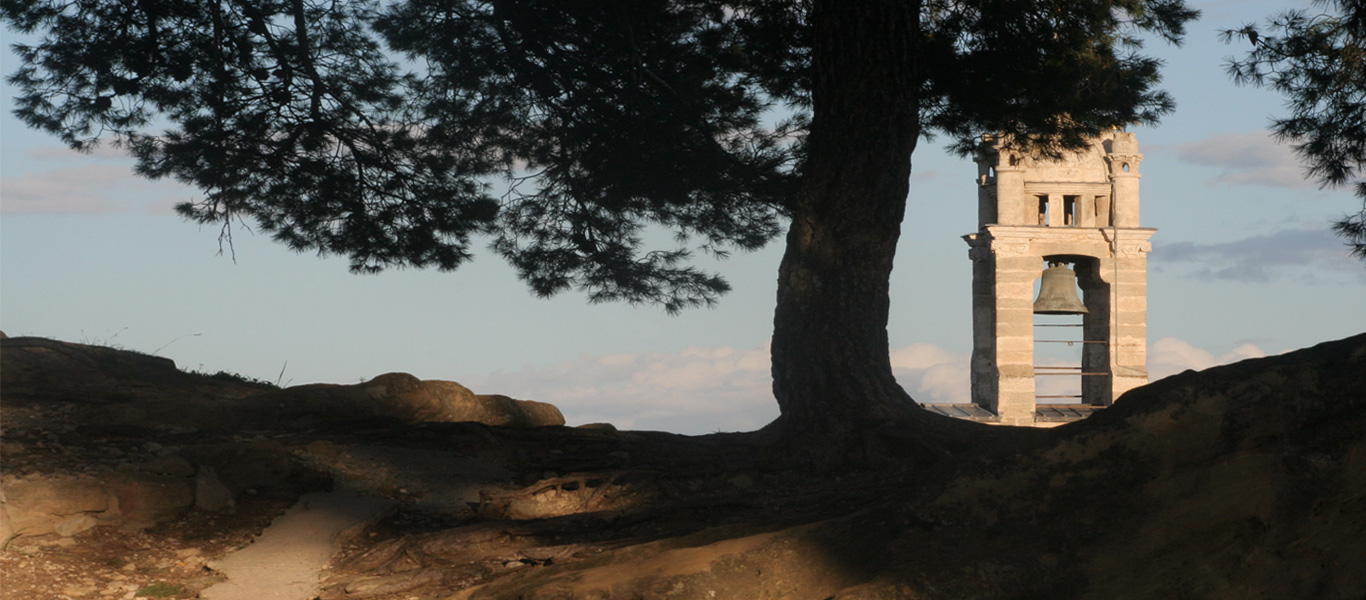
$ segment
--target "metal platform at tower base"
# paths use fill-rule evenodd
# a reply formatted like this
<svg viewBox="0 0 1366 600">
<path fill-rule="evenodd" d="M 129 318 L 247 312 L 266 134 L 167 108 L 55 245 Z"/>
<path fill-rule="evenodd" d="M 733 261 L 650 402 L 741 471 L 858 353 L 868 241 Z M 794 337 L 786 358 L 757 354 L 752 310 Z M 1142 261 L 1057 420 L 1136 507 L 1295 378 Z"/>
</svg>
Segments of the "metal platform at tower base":
<svg viewBox="0 0 1366 600">
<path fill-rule="evenodd" d="M 1036 426 L 1047 427 L 1080 420 L 1088 417 L 1104 407 L 1072 403 L 1070 404 L 1038 404 L 1034 414 Z M 922 404 L 925 409 L 944 416 L 984 423 L 994 423 L 999 421 L 999 417 L 984 407 L 970 403 L 945 403 L 941 404 Z"/>
<path fill-rule="evenodd" d="M 981 406 L 971 403 L 953 403 L 949 404 L 921 404 L 924 409 L 944 416 L 980 422 L 993 422 L 998 420 L 998 416 Z"/>
</svg>

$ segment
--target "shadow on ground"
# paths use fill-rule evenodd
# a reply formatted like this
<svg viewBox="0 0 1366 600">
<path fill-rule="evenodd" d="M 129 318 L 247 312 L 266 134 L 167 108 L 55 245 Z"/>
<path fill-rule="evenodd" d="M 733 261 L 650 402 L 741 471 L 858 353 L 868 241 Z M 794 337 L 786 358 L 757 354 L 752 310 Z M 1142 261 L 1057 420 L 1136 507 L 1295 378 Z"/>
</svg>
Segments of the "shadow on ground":
<svg viewBox="0 0 1366 600">
<path fill-rule="evenodd" d="M 29 337 L 3 341 L 5 538 L 0 567 L 7 598 L 132 597 L 154 585 L 167 585 L 167 597 L 190 597 L 230 577 L 214 567 L 252 541 L 303 494 L 338 486 L 393 503 L 392 514 L 337 540 L 337 552 L 315 588 L 322 599 L 475 598 L 1104 598 L 1362 598 L 1366 587 L 1366 446 L 1366 334 L 1292 353 L 1179 375 L 1133 391 L 1091 419 L 1050 430 L 1022 432 L 982 427 L 981 445 L 933 464 L 889 462 L 865 469 L 810 473 L 774 461 L 762 435 L 729 434 L 695 437 L 594 428 L 492 426 L 372 409 L 362 395 L 337 403 L 246 382 L 181 373 L 163 358 Z M 54 480 L 67 492 L 49 493 Z"/>
</svg>

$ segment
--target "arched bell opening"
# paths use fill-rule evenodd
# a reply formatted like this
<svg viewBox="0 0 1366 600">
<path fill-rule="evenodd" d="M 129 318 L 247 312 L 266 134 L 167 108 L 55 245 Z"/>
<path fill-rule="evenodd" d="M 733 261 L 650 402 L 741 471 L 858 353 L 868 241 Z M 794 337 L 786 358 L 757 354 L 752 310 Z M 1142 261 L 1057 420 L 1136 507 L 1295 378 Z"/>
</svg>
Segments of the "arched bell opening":
<svg viewBox="0 0 1366 600">
<path fill-rule="evenodd" d="M 1108 382 L 1107 336 L 1097 327 L 1097 323 L 1104 323 L 1104 314 L 1108 314 L 1107 285 L 1099 277 L 1099 260 L 1093 257 L 1074 255 L 1044 256 L 1044 266 L 1035 285 L 1034 320 L 1034 352 L 1035 402 L 1040 405 L 1063 404 L 1085 404 L 1096 405 L 1102 402 L 1102 390 Z"/>
</svg>

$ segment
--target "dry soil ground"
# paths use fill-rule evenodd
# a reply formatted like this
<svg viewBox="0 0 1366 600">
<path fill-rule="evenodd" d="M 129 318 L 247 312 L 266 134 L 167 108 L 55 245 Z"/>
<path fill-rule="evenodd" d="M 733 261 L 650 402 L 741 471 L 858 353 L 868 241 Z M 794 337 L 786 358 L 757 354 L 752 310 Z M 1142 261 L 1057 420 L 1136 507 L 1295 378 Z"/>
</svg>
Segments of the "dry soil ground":
<svg viewBox="0 0 1366 600">
<path fill-rule="evenodd" d="M 339 486 L 392 500 L 397 510 L 345 540 L 317 588 L 323 600 L 477 598 L 918 598 L 933 599 L 1366 598 L 1366 375 L 1366 335 L 1294 353 L 1178 376 L 1135 391 L 1090 420 L 1043 432 L 982 428 L 979 447 L 929 464 L 889 462 L 861 469 L 812 473 L 773 460 L 763 436 L 734 434 L 697 437 L 595 428 L 515 428 L 292 414 L 288 419 L 249 414 L 264 407 L 246 400 L 269 390 L 253 383 L 181 373 L 161 360 L 116 350 L 34 339 L 3 340 L 3 482 L 8 490 L 21 483 L 179 465 L 211 470 L 236 501 L 230 509 L 190 508 L 140 528 L 99 513 L 97 525 L 72 534 L 17 535 L 0 551 L 0 582 L 6 599 L 193 597 L 226 577 L 213 566 L 234 550 L 246 546 L 304 493 Z"/>
</svg>

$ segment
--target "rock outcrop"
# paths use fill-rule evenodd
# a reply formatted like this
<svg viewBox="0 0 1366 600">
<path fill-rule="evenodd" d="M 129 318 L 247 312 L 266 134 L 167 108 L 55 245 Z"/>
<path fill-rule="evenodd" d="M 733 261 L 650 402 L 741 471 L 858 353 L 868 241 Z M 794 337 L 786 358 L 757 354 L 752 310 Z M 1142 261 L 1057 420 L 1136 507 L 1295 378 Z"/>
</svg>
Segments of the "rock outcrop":
<svg viewBox="0 0 1366 600">
<path fill-rule="evenodd" d="M 404 373 L 389 373 L 356 385 L 315 384 L 279 389 L 269 385 L 230 377 L 197 375 L 179 371 L 172 360 L 130 351 L 31 337 L 0 339 L 0 385 L 9 401 L 22 402 L 28 398 L 42 398 L 44 402 L 66 401 L 82 405 L 81 415 L 104 424 L 226 430 L 276 429 L 282 426 L 306 429 L 334 421 L 381 417 L 407 422 L 475 422 L 497 426 L 520 427 L 560 426 L 566 423 L 559 409 L 550 404 L 498 395 L 479 395 L 453 381 L 425 381 Z"/>
<path fill-rule="evenodd" d="M 560 426 L 566 422 L 557 407 L 546 403 L 514 399 L 500 395 L 478 395 L 456 382 L 436 380 L 425 381 L 407 373 L 389 373 L 356 385 L 317 384 L 296 386 L 244 399 L 243 405 L 264 412 L 269 412 L 278 420 L 302 419 L 313 420 L 321 416 L 352 419 L 368 417 L 387 417 L 410 423 L 433 422 L 476 422 L 488 425 L 515 427 Z"/>
<path fill-rule="evenodd" d="M 282 445 L 265 439 L 246 440 L 232 437 L 247 431 L 290 432 L 353 426 L 370 421 L 391 420 L 410 424 L 471 422 L 494 426 L 526 428 L 564 425 L 564 417 L 554 405 L 496 395 L 479 395 L 453 381 L 423 381 L 409 374 L 390 373 L 356 385 L 313 384 L 282 389 L 238 378 L 184 373 L 169 359 L 129 351 L 32 337 L 0 338 L 0 391 L 4 397 L 6 436 L 2 444 L 6 460 L 20 455 L 35 462 L 17 470 L 12 460 L 0 478 L 0 545 L 15 536 L 57 534 L 70 538 L 97 525 L 147 527 L 192 511 L 231 512 L 241 494 L 280 484 L 298 473 L 299 464 Z M 174 450 L 155 442 L 117 447 L 90 442 L 110 437 L 117 439 L 174 439 L 182 441 Z M 210 433 L 233 441 L 205 443 L 201 438 Z M 74 460 L 83 464 L 78 471 L 69 466 Z"/>
</svg>

